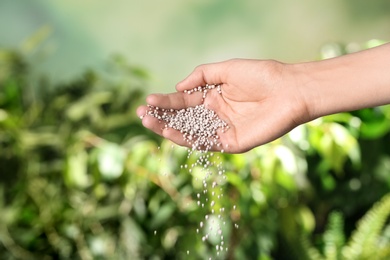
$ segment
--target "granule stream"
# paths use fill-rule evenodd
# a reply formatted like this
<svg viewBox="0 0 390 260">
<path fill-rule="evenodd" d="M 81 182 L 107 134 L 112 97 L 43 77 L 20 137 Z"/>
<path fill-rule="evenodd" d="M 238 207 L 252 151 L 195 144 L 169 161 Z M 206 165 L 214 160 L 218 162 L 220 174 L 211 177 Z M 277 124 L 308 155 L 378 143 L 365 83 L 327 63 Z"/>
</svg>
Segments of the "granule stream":
<svg viewBox="0 0 390 260">
<path fill-rule="evenodd" d="M 223 195 L 222 189 L 218 180 L 225 180 L 224 170 L 221 162 L 215 162 L 220 159 L 218 155 L 216 160 L 212 159 L 215 155 L 208 151 L 215 150 L 224 151 L 217 133 L 219 129 L 222 132 L 228 131 L 229 127 L 227 123 L 218 117 L 214 111 L 206 108 L 204 103 L 193 107 L 178 109 L 161 108 L 149 105 L 146 115 L 154 117 L 164 124 L 164 128 L 171 128 L 180 131 L 185 141 L 189 144 L 188 157 L 195 152 L 198 158 L 194 164 L 181 166 L 188 169 L 190 173 L 195 167 L 200 166 L 205 173 L 202 182 L 203 192 L 197 193 L 196 197 L 198 206 L 203 208 L 208 206 L 209 210 L 209 214 L 205 214 L 204 221 L 200 221 L 199 226 L 195 232 L 203 234 L 202 241 L 207 241 L 212 236 L 217 237 L 219 242 L 215 245 L 216 255 L 221 257 L 221 253 L 225 252 L 229 249 L 224 244 L 223 227 L 226 223 L 224 219 L 225 208 L 219 205 L 218 209 L 216 203 Z M 221 95 L 221 89 L 220 85 L 207 85 L 198 87 L 184 92 L 190 95 L 194 92 L 203 92 L 203 102 L 206 97 L 208 91 L 216 90 Z M 216 177 L 212 180 L 210 180 L 214 172 Z M 210 200 L 206 195 L 211 194 Z M 206 223 L 209 223 L 207 227 Z"/>
</svg>

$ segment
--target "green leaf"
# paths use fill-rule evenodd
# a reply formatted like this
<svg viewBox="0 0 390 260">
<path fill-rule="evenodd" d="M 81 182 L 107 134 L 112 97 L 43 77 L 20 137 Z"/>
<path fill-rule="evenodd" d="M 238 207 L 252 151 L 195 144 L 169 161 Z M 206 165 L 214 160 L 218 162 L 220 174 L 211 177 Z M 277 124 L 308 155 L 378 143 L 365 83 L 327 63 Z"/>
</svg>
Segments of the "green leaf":
<svg viewBox="0 0 390 260">
<path fill-rule="evenodd" d="M 311 233 L 314 230 L 315 226 L 315 218 L 311 210 L 306 206 L 302 206 L 297 209 L 296 216 L 298 222 L 303 229 L 303 231 L 307 233 Z"/>
<path fill-rule="evenodd" d="M 169 203 L 167 204 L 163 204 L 153 217 L 150 223 L 150 227 L 152 228 L 156 228 L 160 227 L 163 223 L 167 222 L 168 220 L 172 215 L 176 208 L 175 204 Z"/>
<path fill-rule="evenodd" d="M 327 229 L 324 234 L 324 253 L 327 260 L 336 260 L 341 259 L 341 255 L 342 249 L 345 243 L 344 228 L 344 222 L 342 214 L 339 212 L 332 212 L 329 217 L 328 226 L 327 224 Z"/>
<path fill-rule="evenodd" d="M 125 151 L 118 145 L 114 143 L 105 143 L 98 148 L 97 159 L 97 163 L 100 174 L 101 173 L 102 177 L 108 180 L 112 180 L 117 178 L 121 176 L 123 172 L 124 168 L 124 164 L 126 155 Z"/>
<path fill-rule="evenodd" d="M 365 214 L 361 220 L 359 220 L 357 228 L 354 231 L 346 247 L 343 248 L 343 255 L 348 259 L 378 259 L 376 257 L 380 251 L 378 249 L 379 243 L 378 243 L 381 232 L 386 223 L 386 222 L 390 215 L 390 193 L 388 193 L 379 201 L 375 203 L 371 209 Z"/>
<path fill-rule="evenodd" d="M 88 154 L 84 150 L 80 149 L 75 151 L 72 149 L 68 153 L 66 161 L 65 176 L 65 180 L 69 187 L 87 188 L 90 184 L 90 180 L 87 171 Z"/>
</svg>

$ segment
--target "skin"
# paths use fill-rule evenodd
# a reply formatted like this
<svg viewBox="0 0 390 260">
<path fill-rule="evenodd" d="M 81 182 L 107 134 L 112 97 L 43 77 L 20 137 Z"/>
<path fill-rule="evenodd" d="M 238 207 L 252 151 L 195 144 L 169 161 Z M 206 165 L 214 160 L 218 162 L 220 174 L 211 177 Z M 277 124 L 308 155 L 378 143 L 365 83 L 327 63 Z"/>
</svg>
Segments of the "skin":
<svg viewBox="0 0 390 260">
<path fill-rule="evenodd" d="M 177 84 L 176 92 L 168 94 L 151 94 L 146 99 L 146 103 L 157 107 L 179 109 L 204 103 L 206 107 L 215 111 L 231 128 L 227 131 L 218 133 L 225 152 L 232 153 L 241 153 L 279 138 L 297 126 L 322 116 L 345 111 L 349 111 L 382 105 L 390 103 L 390 43 L 375 48 L 326 60 L 292 64 L 288 64 L 272 60 L 262 60 L 234 59 L 216 63 L 200 65 L 186 78 Z M 164 129 L 163 124 L 153 117 L 147 116 L 141 120 L 144 126 L 158 134 L 182 146 L 188 146 L 179 132 L 172 129 Z M 183 92 L 198 86 L 203 86 L 207 84 L 221 84 L 222 94 L 218 94 L 216 90 L 210 91 L 202 102 L 202 93 L 189 94 Z M 137 110 L 137 116 L 145 115 L 148 108 L 141 105 Z"/>
</svg>

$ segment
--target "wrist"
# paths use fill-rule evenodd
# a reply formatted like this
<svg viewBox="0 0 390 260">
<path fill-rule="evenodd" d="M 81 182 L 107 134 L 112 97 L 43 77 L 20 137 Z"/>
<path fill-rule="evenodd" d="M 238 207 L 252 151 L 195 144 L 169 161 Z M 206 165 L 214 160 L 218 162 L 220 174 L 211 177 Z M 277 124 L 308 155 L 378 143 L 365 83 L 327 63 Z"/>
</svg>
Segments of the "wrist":
<svg viewBox="0 0 390 260">
<path fill-rule="evenodd" d="M 286 64 L 286 69 L 289 73 L 291 79 L 292 85 L 292 92 L 294 95 L 296 101 L 296 108 L 298 116 L 296 120 L 298 124 L 302 124 L 308 122 L 317 118 L 324 114 L 320 111 L 321 96 L 318 90 L 320 83 L 317 78 L 312 76 L 316 65 L 311 62 L 309 63 L 304 63 Z"/>
</svg>

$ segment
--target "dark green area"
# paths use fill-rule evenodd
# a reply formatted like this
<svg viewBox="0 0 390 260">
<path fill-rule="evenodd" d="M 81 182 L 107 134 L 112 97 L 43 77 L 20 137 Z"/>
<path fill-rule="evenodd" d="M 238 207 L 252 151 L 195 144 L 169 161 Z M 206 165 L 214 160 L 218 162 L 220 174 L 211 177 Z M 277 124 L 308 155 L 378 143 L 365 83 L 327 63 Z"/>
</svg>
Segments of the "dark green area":
<svg viewBox="0 0 390 260">
<path fill-rule="evenodd" d="M 203 189 L 196 180 L 202 172 L 196 168 L 191 173 L 179 166 L 193 163 L 197 155 L 188 158 L 186 149 L 174 146 L 143 128 L 135 113 L 136 107 L 144 101 L 144 89 L 149 80 L 148 73 L 118 57 L 107 62 L 106 71 L 89 71 L 79 78 L 59 86 L 52 86 L 44 78 L 32 79 L 30 72 L 31 66 L 19 51 L 2 49 L 0 56 L 0 259 L 205 259 L 216 254 L 214 240 L 203 242 L 196 231 L 209 209 L 196 206 L 196 194 Z M 223 196 L 217 203 L 217 207 L 226 209 L 224 232 L 225 245 L 230 249 L 220 255 L 220 259 L 388 259 L 390 255 L 390 226 L 388 220 L 390 212 L 390 106 L 384 106 L 325 117 L 302 126 L 280 139 L 244 154 L 234 155 L 220 154 L 227 178 L 220 192 Z M 205 196 L 212 199 L 210 189 Z M 215 173 L 210 182 L 219 177 Z"/>
</svg>

